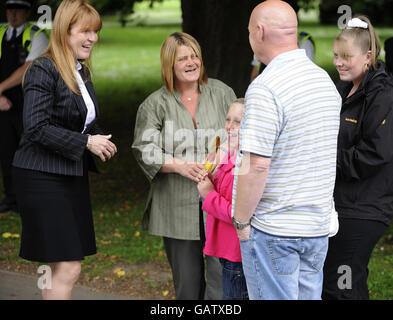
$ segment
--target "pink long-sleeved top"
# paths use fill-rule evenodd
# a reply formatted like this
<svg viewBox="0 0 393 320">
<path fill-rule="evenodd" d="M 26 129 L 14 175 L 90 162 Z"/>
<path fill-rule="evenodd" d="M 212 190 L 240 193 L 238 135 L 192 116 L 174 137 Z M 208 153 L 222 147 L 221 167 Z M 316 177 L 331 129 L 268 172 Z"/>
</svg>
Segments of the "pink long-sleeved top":
<svg viewBox="0 0 393 320">
<path fill-rule="evenodd" d="M 202 209 L 207 212 L 206 229 L 206 240 L 204 250 L 206 255 L 224 258 L 233 262 L 241 262 L 241 258 L 240 245 L 236 230 L 232 224 L 231 212 L 232 206 L 232 192 L 234 176 L 233 171 L 235 165 L 236 153 L 232 156 L 228 153 L 219 166 L 216 174 L 214 177 L 213 182 L 215 189 L 210 192 L 203 201 Z"/>
</svg>

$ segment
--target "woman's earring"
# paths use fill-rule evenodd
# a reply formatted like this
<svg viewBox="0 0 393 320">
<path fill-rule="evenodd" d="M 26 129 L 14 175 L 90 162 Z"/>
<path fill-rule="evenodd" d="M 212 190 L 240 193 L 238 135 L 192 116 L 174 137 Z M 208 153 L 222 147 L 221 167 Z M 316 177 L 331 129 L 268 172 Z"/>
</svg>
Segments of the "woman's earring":
<svg viewBox="0 0 393 320">
<path fill-rule="evenodd" d="M 366 73 L 369 69 L 369 64 L 367 64 L 369 63 L 365 64 L 365 71 Z"/>
</svg>

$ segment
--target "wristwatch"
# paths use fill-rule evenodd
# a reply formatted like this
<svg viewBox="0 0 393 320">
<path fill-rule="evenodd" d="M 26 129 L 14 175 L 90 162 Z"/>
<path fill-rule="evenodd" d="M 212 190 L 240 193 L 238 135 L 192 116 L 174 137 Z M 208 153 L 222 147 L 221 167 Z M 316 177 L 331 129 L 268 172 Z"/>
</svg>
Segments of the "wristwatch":
<svg viewBox="0 0 393 320">
<path fill-rule="evenodd" d="M 232 218 L 232 222 L 234 226 L 237 230 L 241 230 L 245 228 L 251 224 L 251 220 L 250 220 L 247 222 L 241 223 L 237 221 L 233 216 Z"/>
</svg>

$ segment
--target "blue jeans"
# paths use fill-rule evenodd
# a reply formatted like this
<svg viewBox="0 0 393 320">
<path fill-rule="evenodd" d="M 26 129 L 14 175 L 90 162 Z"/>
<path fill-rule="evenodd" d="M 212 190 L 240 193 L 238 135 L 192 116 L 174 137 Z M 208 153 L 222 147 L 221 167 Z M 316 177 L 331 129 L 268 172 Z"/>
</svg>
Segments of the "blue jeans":
<svg viewBox="0 0 393 320">
<path fill-rule="evenodd" d="M 243 270 L 241 262 L 233 262 L 223 258 L 219 258 L 220 262 L 222 266 L 222 274 L 223 300 L 248 300 L 248 295 L 246 281 Z"/>
<path fill-rule="evenodd" d="M 323 267 L 327 252 L 328 246 L 328 236 L 312 238 L 283 237 L 266 234 L 252 227 L 249 239 L 244 241 L 240 241 L 244 272 L 247 282 L 248 293 L 251 300 L 320 300 L 321 296 L 323 279 Z"/>
</svg>

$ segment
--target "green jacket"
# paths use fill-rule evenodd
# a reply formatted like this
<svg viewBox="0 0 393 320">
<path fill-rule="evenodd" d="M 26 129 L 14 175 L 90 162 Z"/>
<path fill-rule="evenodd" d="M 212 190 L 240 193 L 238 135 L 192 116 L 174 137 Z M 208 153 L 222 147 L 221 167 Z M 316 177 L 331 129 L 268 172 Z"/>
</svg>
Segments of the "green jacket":
<svg viewBox="0 0 393 320">
<path fill-rule="evenodd" d="M 209 79 L 208 84 L 200 86 L 200 94 L 195 118 L 198 130 L 195 130 L 191 116 L 182 103 L 178 92 L 171 94 L 163 87 L 150 95 L 140 106 L 137 113 L 134 140 L 132 147 L 136 160 L 151 184 L 142 225 L 150 234 L 185 240 L 199 240 L 199 198 L 196 183 L 178 174 L 170 173 L 160 173 L 159 171 L 166 159 L 174 157 L 182 160 L 203 162 L 217 136 L 225 137 L 224 129 L 226 116 L 229 106 L 236 98 L 235 94 L 232 89 L 219 80 Z"/>
</svg>

